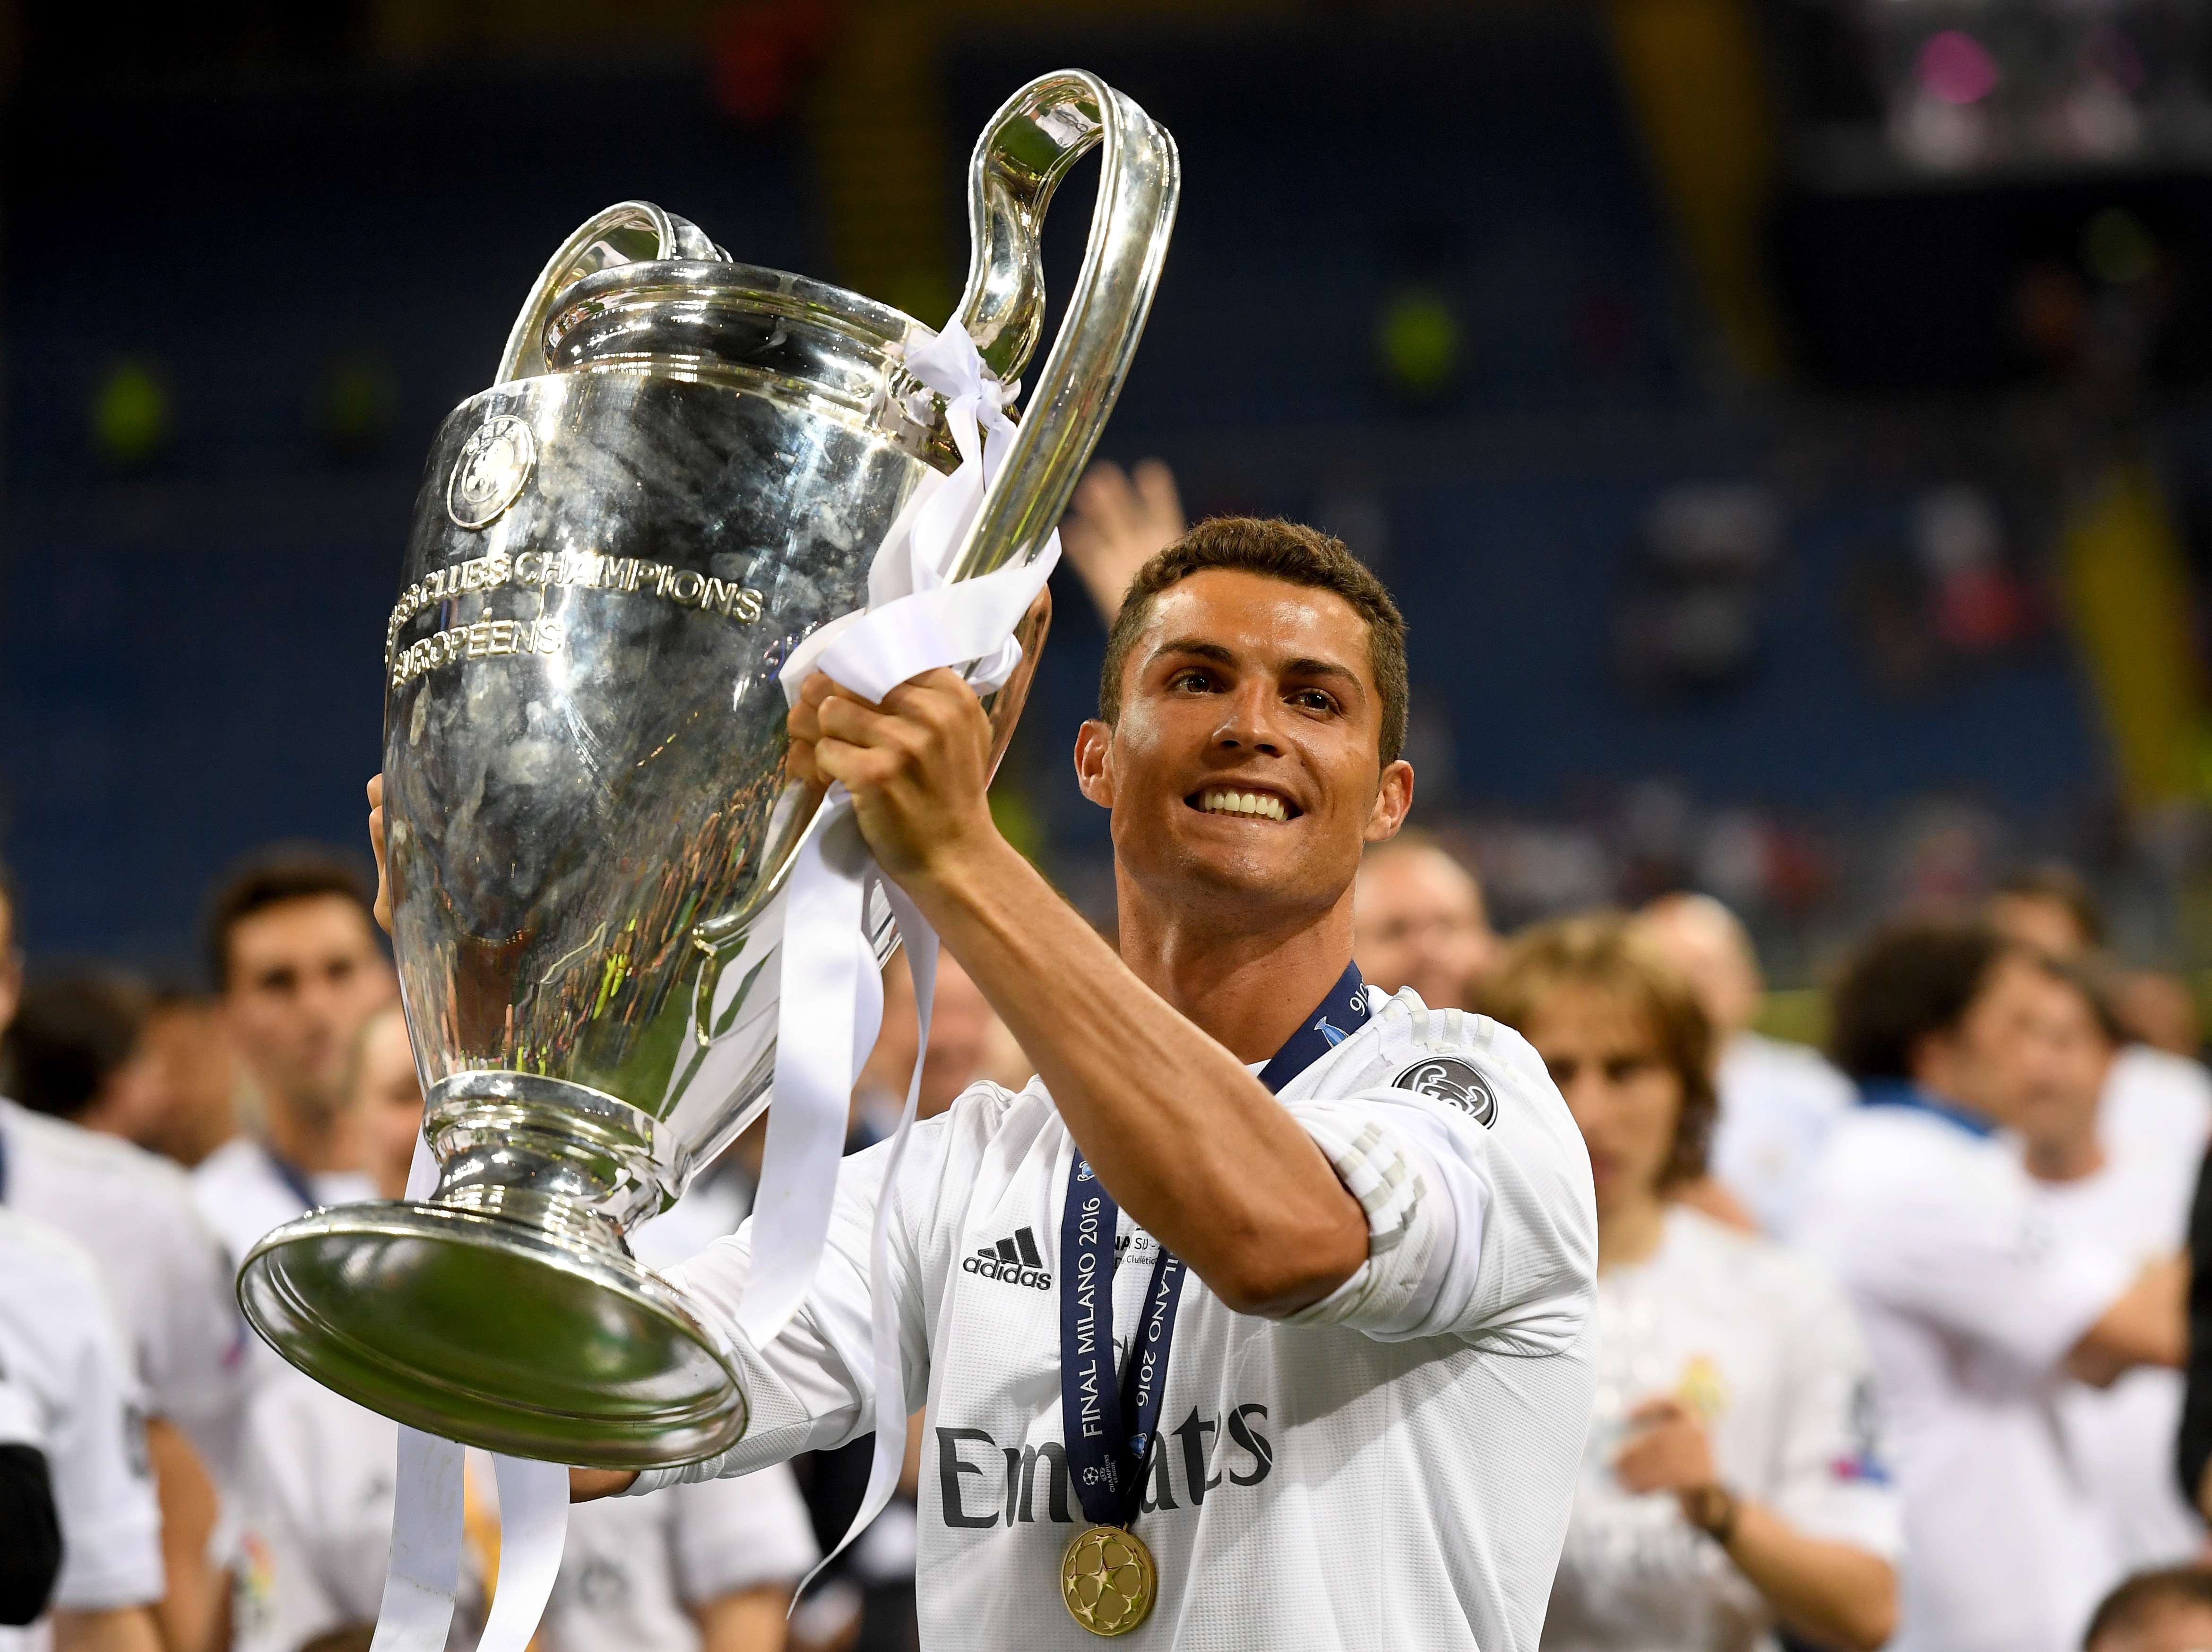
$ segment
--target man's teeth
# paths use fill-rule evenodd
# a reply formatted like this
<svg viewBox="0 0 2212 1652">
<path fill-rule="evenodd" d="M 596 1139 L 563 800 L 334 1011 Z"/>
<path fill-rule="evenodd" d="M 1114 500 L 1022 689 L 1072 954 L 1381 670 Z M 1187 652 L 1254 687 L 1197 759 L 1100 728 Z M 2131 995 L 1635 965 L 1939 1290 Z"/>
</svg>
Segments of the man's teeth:
<svg viewBox="0 0 2212 1652">
<path fill-rule="evenodd" d="M 1242 814 L 1260 817 L 1280 822 L 1288 820 L 1287 811 L 1282 800 L 1271 794 L 1216 790 L 1206 792 L 1202 797 L 1202 808 L 1208 812 Z"/>
</svg>

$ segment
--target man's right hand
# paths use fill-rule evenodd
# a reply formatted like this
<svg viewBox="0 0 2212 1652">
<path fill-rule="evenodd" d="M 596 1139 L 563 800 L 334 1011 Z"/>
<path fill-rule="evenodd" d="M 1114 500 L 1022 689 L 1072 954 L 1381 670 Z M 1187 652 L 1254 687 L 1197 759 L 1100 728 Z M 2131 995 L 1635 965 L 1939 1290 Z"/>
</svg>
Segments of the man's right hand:
<svg viewBox="0 0 2212 1652">
<path fill-rule="evenodd" d="M 377 872 L 377 887 L 373 910 L 376 922 L 388 934 L 392 932 L 392 920 L 386 850 L 383 803 L 384 777 L 380 772 L 368 783 L 367 795 L 370 808 L 368 827 Z"/>
<path fill-rule="evenodd" d="M 622 1494 L 637 1479 L 639 1471 L 623 1471 L 572 1467 L 568 1470 L 571 1503 L 583 1503 Z"/>
</svg>

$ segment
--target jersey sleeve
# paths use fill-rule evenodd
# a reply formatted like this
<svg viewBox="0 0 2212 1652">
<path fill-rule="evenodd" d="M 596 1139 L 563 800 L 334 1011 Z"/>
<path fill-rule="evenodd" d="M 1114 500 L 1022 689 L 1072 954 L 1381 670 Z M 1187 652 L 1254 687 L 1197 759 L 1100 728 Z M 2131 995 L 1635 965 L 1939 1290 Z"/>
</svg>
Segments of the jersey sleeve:
<svg viewBox="0 0 2212 1652">
<path fill-rule="evenodd" d="M 687 1606 L 698 1608 L 726 1595 L 763 1587 L 794 1584 L 821 1558 L 809 1514 L 790 1468 L 775 1464 L 741 1477 L 677 1486 L 665 1494 L 674 1499 L 674 1561 L 678 1593 Z"/>
<path fill-rule="evenodd" d="M 1892 1478 L 1887 1437 L 1871 1355 L 1853 1309 L 1839 1285 L 1811 1259 L 1790 1258 L 1800 1278 L 1790 1294 L 1793 1309 L 1782 1375 L 1784 1386 L 1771 1504 L 1784 1521 L 1808 1536 L 1855 1546 L 1894 1562 L 1903 1552 L 1902 1511 Z"/>
<path fill-rule="evenodd" d="M 1853 1222 L 1852 1254 L 1828 1258 L 1862 1290 L 1944 1327 L 2023 1370 L 2040 1372 L 2053 1369 L 2130 1285 L 2136 1267 L 2121 1253 L 2057 1233 L 2010 1164 L 1991 1157 L 1933 1187 L 1917 1177 L 1891 1185 L 1887 1197 L 1868 1202 Z"/>
<path fill-rule="evenodd" d="M 1383 1340 L 1451 1335 L 1497 1351 L 1531 1355 L 1559 1353 L 1575 1343 L 1590 1312 L 1595 1270 L 1595 1215 L 1587 1152 L 1564 1102 L 1534 1053 L 1517 1035 L 1485 1018 L 1410 1008 L 1405 996 L 1385 1005 L 1375 1050 L 1346 1053 L 1357 1066 L 1318 1075 L 1316 1098 L 1285 1103 L 1321 1148 L 1369 1218 L 1369 1258 L 1330 1297 L 1291 1317 L 1291 1323 L 1339 1323 Z M 1359 1088 L 1333 1098 L 1327 1092 L 1350 1079 Z"/>
<path fill-rule="evenodd" d="M 64 1543 L 64 1563 L 52 1600 L 54 1606 L 88 1612 L 154 1603 L 164 1594 L 165 1575 L 159 1544 L 159 1517 L 144 1436 L 144 1421 L 137 1386 L 125 1365 L 104 1298 L 88 1272 L 80 1315 L 64 1330 L 73 1339 L 66 1406 L 49 1424 L 49 1458 Z"/>
<path fill-rule="evenodd" d="M 756 1347 L 737 1326 L 736 1313 L 750 1272 L 753 1219 L 665 1275 L 691 1298 L 723 1338 L 750 1410 L 744 1438 L 724 1454 L 689 1467 L 642 1473 L 628 1494 L 643 1495 L 667 1486 L 747 1473 L 810 1450 L 835 1449 L 874 1429 L 871 1262 L 872 1222 L 889 1166 L 891 1143 L 885 1141 L 843 1160 L 823 1256 L 812 1287 L 792 1321 L 763 1348 Z M 915 1125 L 909 1139 L 890 1231 L 890 1287 L 897 1303 L 907 1412 L 921 1409 L 926 1400 L 929 1367 L 919 1231 L 962 1108 L 952 1112 Z"/>
</svg>

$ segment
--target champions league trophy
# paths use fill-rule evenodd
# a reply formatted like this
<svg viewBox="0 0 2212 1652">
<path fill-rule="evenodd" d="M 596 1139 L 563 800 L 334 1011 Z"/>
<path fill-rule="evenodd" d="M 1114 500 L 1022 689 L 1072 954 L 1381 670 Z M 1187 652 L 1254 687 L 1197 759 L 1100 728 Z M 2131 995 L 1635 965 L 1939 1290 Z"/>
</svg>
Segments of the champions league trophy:
<svg viewBox="0 0 2212 1652">
<path fill-rule="evenodd" d="M 431 453 L 386 639 L 385 800 L 395 950 L 439 1176 L 427 1200 L 330 1207 L 277 1228 L 246 1259 L 239 1294 L 254 1327 L 290 1362 L 340 1394 L 423 1431 L 521 1457 L 617 1468 L 677 1465 L 721 1452 L 743 1435 L 747 1411 L 724 1353 L 679 1292 L 632 1260 L 623 1234 L 661 1211 L 769 1105 L 777 1028 L 779 891 L 820 798 L 790 780 L 780 667 L 801 639 L 866 601 L 871 558 L 927 474 L 960 462 L 941 402 L 905 365 L 933 333 L 905 314 L 830 285 L 737 263 L 690 222 L 635 201 L 591 219 L 554 256 L 521 310 L 494 384 L 448 417 Z M 1039 340 L 1045 305 L 1037 228 L 1057 183 L 1086 150 L 1103 143 L 1098 197 L 1081 273 L 1027 414 L 951 571 L 963 580 L 1032 556 L 1046 543 L 1115 399 L 1143 326 L 1173 220 L 1179 178 L 1173 140 L 1134 103 L 1086 73 L 1040 78 L 1005 104 L 978 141 L 969 171 L 971 270 L 957 314 L 991 374 L 1014 381 Z M 1042 594 L 1018 629 L 1022 665 L 985 703 L 1003 752 L 1049 618 Z M 892 945 L 888 913 L 870 909 L 879 956 Z"/>
</svg>

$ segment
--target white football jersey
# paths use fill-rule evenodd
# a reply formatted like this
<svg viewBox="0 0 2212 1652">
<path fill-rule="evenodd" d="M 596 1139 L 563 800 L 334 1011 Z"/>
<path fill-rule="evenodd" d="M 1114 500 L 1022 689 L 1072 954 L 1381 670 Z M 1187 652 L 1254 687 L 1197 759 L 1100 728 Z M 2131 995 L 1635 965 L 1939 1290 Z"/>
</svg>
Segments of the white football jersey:
<svg viewBox="0 0 2212 1652">
<path fill-rule="evenodd" d="M 1251 1648 L 1534 1649 L 1564 1531 L 1592 1396 L 1595 1219 L 1589 1162 L 1579 1133 L 1534 1050 L 1494 1022 L 1369 993 L 1374 1018 L 1287 1084 L 1280 1096 L 1367 1211 L 1370 1258 L 1337 1291 L 1286 1321 L 1238 1315 L 1187 1275 L 1137 1530 L 1158 1561 L 1158 1600 L 1139 1637 L 1159 1652 L 1243 1652 Z M 1074 1145 L 1041 1084 L 1017 1094 L 982 1083 L 915 1131 L 894 1198 L 890 1263 L 911 1410 L 927 1406 L 917 1600 L 923 1645 L 966 1649 L 1091 1649 L 1059 1592 L 1062 1553 L 1086 1521 L 1067 1474 L 1062 1430 L 1059 1293 L 1061 1218 Z M 722 1461 L 726 1473 L 842 1443 L 873 1429 L 869 1268 L 871 1223 L 887 1164 L 887 1144 L 844 1160 L 826 1257 L 800 1314 L 764 1351 L 745 1345 L 732 1317 L 750 1269 L 750 1225 L 670 1273 L 728 1333 L 753 1412 L 749 1436 Z M 1123 1214 L 1115 1278 L 1115 1342 L 1134 1332 L 1158 1247 Z"/>
<path fill-rule="evenodd" d="M 92 1257 L 64 1236 L 12 1210 L 0 1209 L 0 1372 L 31 1396 L 48 1462 L 64 1540 L 65 1558 L 52 1600 L 56 1606 L 93 1611 L 152 1603 L 164 1593 L 158 1510 L 146 1454 L 139 1396 Z M 40 1625 L 27 1631 L 0 1630 L 0 1649 L 43 1640 Z"/>
<path fill-rule="evenodd" d="M 1730 1230 L 1690 1209 L 1670 1209 L 1660 1250 L 1643 1264 L 1607 1270 L 1598 1279 L 1599 1363 L 1594 1420 L 1541 1645 L 1551 1652 L 1772 1652 L 1774 1619 L 1764 1599 L 1712 1540 L 1687 1523 L 1673 1493 L 1630 1495 L 1613 1470 L 1635 1407 L 1651 1399 L 1675 1397 L 1704 1418 L 1720 1479 L 1742 1497 L 1765 1505 L 1799 1533 L 1894 1560 L 1901 1546 L 1901 1513 L 1888 1468 L 1870 1357 L 1850 1302 L 1827 1271 L 1808 1256 Z"/>
<path fill-rule="evenodd" d="M 1729 1042 L 1717 1073 L 1719 1109 L 1711 1151 L 1711 1174 L 1739 1200 L 1767 1235 L 1787 1239 L 1802 1210 L 1812 1171 L 1830 1127 L 1856 1103 L 1855 1090 L 1846 1078 L 1813 1048 L 1745 1032 Z"/>
<path fill-rule="evenodd" d="M 243 1419 L 248 1331 L 236 1304 L 232 1271 L 220 1243 L 193 1202 L 191 1181 L 178 1166 L 119 1139 L 97 1133 L 0 1099 L 0 1147 L 7 1169 L 0 1201 L 68 1235 L 92 1254 L 118 1315 L 149 1411 L 182 1426 L 220 1483 L 232 1479 Z"/>
<path fill-rule="evenodd" d="M 293 1652 L 320 1635 L 375 1621 L 383 1588 L 393 1515 L 397 1425 L 289 1370 L 265 1383 L 252 1406 L 246 1485 L 246 1528 L 234 1597 L 235 1652 Z M 613 1499 L 573 1506 L 560 1570 L 536 1644 L 542 1652 L 698 1652 L 702 1637 L 689 1609 L 751 1588 L 794 1585 L 819 1557 L 808 1514 L 789 1469 L 777 1464 L 746 1478 L 682 1485 L 644 1500 Z M 450 1646 L 469 1646 L 482 1626 L 483 1579 L 471 1564 Z M 470 1454 L 471 1491 L 495 1512 L 495 1485 L 483 1453 Z"/>
<path fill-rule="evenodd" d="M 2131 1282 L 2137 1266 L 2119 1252 L 2065 1238 L 2055 1230 L 2011 1148 L 2000 1139 L 1921 1107 L 1859 1106 L 1831 1132 L 1800 1234 L 1802 1243 L 1839 1276 L 1858 1308 L 1880 1377 L 1905 1513 L 1899 1631 L 1888 1652 L 2073 1652 L 2107 1569 L 2081 1477 L 2064 1451 L 2058 1413 L 2066 1355 Z"/>
<path fill-rule="evenodd" d="M 2185 1378 L 2180 1371 L 2144 1367 L 2128 1371 L 2106 1389 L 2069 1382 L 2059 1393 L 2059 1412 L 2070 1457 L 2101 1522 L 2108 1560 L 2107 1586 L 2134 1572 L 2183 1564 L 2203 1553 L 2207 1539 L 2206 1522 L 2181 1495 L 2175 1468 L 2175 1442 L 2179 1431 Z M 2185 1248 L 2192 1187 L 2166 1165 L 2145 1165 L 2115 1151 L 2100 1171 L 2074 1181 L 2033 1183 L 2039 1201 L 2057 1234 L 2074 1242 L 2118 1248 L 2139 1265 L 2170 1257 Z"/>
<path fill-rule="evenodd" d="M 2150 1175 L 2164 1174 L 2177 1185 L 2185 1212 L 2212 1134 L 2212 1077 L 2201 1062 L 2132 1042 L 2115 1054 L 2099 1104 L 2099 1134 L 2109 1155 Z"/>
<path fill-rule="evenodd" d="M 308 1199 L 286 1176 L 265 1148 L 249 1136 L 239 1136 L 216 1150 L 190 1173 L 193 1193 L 202 1213 L 226 1247 L 233 1272 L 255 1245 L 273 1229 L 317 1207 L 376 1199 L 374 1181 L 362 1172 L 314 1173 L 305 1177 Z"/>
</svg>

